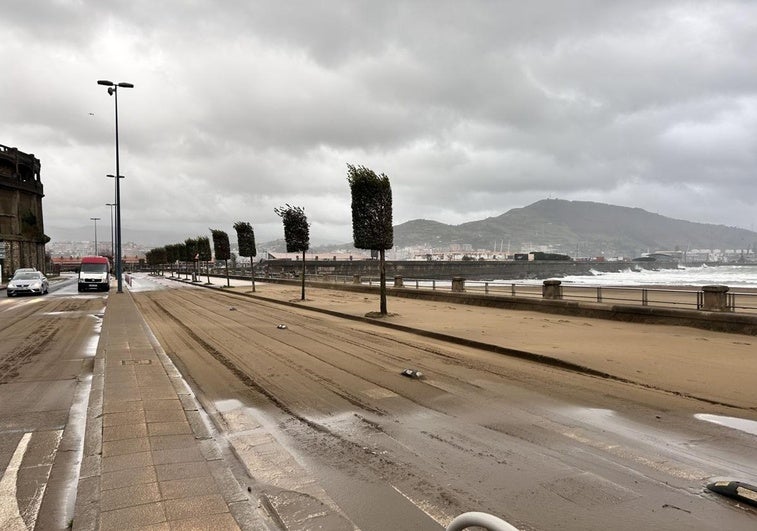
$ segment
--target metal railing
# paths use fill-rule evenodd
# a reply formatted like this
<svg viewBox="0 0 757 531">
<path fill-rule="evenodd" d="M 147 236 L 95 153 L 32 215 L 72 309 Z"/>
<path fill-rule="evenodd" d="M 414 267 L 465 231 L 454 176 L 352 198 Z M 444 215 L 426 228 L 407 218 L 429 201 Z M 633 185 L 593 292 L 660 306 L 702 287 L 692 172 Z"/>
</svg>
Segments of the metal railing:
<svg viewBox="0 0 757 531">
<path fill-rule="evenodd" d="M 701 289 L 683 288 L 656 288 L 633 286 L 595 286 L 566 284 L 561 286 L 561 294 L 560 299 L 604 304 L 622 304 L 700 310 L 704 308 L 704 294 Z M 465 293 L 499 296 L 518 297 L 540 299 L 544 297 L 542 284 L 526 283 L 522 284 L 498 281 L 483 281 L 465 280 L 464 285 Z M 725 311 L 736 312 L 757 312 L 757 292 L 741 292 L 735 291 L 726 293 L 726 304 Z M 407 289 L 430 290 L 452 290 L 452 281 L 435 279 L 403 278 L 401 287 Z M 355 283 L 354 277 L 332 275 L 328 276 L 308 275 L 307 280 L 348 284 Z M 375 286 L 379 284 L 379 277 L 359 277 L 359 285 Z M 397 287 L 393 278 L 387 278 L 387 286 Z"/>
<path fill-rule="evenodd" d="M 705 299 L 703 290 L 694 288 L 655 288 L 635 286 L 597 286 L 562 284 L 559 299 L 563 300 L 613 305 L 622 304 L 666 308 L 678 308 L 696 310 L 705 310 Z M 542 283 L 516 283 L 504 281 L 486 281 L 464 280 L 464 293 L 473 294 L 540 299 L 545 298 Z M 405 289 L 440 291 L 452 291 L 452 280 L 413 278 L 402 278 L 399 286 L 395 277 L 387 276 L 387 287 L 401 287 Z M 734 312 L 757 313 L 757 292 L 744 292 L 734 291 L 725 293 L 726 301 L 723 311 Z M 309 282 L 324 282 L 348 285 L 378 286 L 380 281 L 377 276 L 307 274 L 305 280 Z M 255 274 L 258 280 L 263 281 L 267 278 L 288 279 L 298 279 L 300 275 L 273 275 L 267 276 Z M 232 277 L 241 278 L 246 275 L 239 275 L 230 272 Z M 211 271 L 211 275 L 222 274 Z"/>
</svg>

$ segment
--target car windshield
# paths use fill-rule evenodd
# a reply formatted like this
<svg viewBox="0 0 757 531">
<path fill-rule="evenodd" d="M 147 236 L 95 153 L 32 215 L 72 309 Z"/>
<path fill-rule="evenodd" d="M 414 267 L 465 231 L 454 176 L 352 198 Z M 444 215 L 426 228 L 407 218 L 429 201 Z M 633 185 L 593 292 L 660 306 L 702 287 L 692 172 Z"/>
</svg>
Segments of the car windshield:
<svg viewBox="0 0 757 531">
<path fill-rule="evenodd" d="M 13 280 L 37 280 L 41 277 L 40 273 L 34 272 L 21 272 L 23 273 L 18 273 L 14 276 Z"/>
<path fill-rule="evenodd" d="M 89 273 L 96 272 L 107 272 L 108 268 L 107 264 L 101 263 L 82 263 L 81 266 L 81 271 Z"/>
</svg>

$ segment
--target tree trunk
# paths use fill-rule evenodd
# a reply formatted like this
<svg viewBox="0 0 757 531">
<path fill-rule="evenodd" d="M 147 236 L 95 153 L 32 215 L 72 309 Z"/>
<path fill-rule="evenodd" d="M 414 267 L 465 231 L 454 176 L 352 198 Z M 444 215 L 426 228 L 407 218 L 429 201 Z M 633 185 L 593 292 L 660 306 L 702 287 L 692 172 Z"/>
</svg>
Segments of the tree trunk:
<svg viewBox="0 0 757 531">
<path fill-rule="evenodd" d="M 205 262 L 206 266 L 207 284 L 211 284 L 209 274 L 210 267 L 209 266 L 209 261 L 207 261 Z"/>
<path fill-rule="evenodd" d="M 380 315 L 387 315 L 386 288 L 386 281 L 385 258 L 385 249 L 380 249 Z"/>
<path fill-rule="evenodd" d="M 251 271 L 252 289 L 253 294 L 255 291 L 255 283 L 254 266 L 253 257 L 251 257 Z"/>
<path fill-rule="evenodd" d="M 306 270 L 305 263 L 305 252 L 303 249 L 302 256 L 302 260 L 303 264 L 302 266 L 301 293 L 301 300 L 305 301 L 305 274 Z"/>
</svg>

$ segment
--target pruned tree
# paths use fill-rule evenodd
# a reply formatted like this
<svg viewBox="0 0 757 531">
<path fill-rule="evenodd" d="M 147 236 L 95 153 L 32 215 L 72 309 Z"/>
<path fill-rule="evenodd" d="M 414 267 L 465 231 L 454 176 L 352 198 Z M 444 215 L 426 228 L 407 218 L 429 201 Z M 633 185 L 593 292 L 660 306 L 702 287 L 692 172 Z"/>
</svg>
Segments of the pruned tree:
<svg viewBox="0 0 757 531">
<path fill-rule="evenodd" d="M 192 263 L 192 279 L 194 283 L 197 279 L 197 264 L 199 259 L 198 248 L 198 242 L 196 238 L 189 238 L 185 240 L 186 251 L 188 263 Z"/>
<path fill-rule="evenodd" d="M 380 315 L 387 315 L 386 290 L 385 250 L 393 248 L 392 201 L 391 186 L 388 177 L 382 173 L 378 175 L 366 167 L 347 164 L 348 170 L 348 175 L 347 179 L 351 189 L 351 202 L 354 246 L 360 249 L 366 249 L 379 252 L 380 290 Z"/>
<path fill-rule="evenodd" d="M 216 229 L 210 229 L 212 235 L 215 258 L 217 260 L 224 260 L 225 264 L 227 285 L 228 288 L 230 285 L 228 267 L 228 261 L 231 256 L 229 239 L 227 233 L 224 231 Z"/>
<path fill-rule="evenodd" d="M 179 274 L 181 274 L 182 267 L 181 265 L 183 262 L 183 271 L 186 278 L 188 274 L 187 267 L 187 262 L 188 258 L 187 249 L 185 243 L 178 243 L 176 244 L 178 251 L 178 258 L 180 265 Z"/>
<path fill-rule="evenodd" d="M 166 262 L 166 250 L 164 246 L 159 248 L 154 248 L 146 252 L 146 260 L 147 264 L 150 268 L 153 274 L 162 274 L 163 266 Z"/>
<path fill-rule="evenodd" d="M 179 260 L 179 255 L 180 251 L 177 244 L 170 244 L 165 246 L 166 252 L 166 260 L 169 266 L 170 273 L 172 278 L 174 275 L 174 267 L 175 263 Z"/>
<path fill-rule="evenodd" d="M 209 263 L 212 259 L 212 253 L 211 249 L 210 240 L 207 236 L 198 236 L 197 241 L 197 245 L 199 260 L 205 262 L 206 264 L 207 283 L 210 284 L 209 271 Z"/>
<path fill-rule="evenodd" d="M 250 223 L 248 222 L 237 221 L 233 226 L 237 233 L 239 253 L 241 256 L 250 258 L 251 272 L 252 292 L 256 291 L 255 287 L 254 264 L 254 258 L 257 254 L 254 231 Z"/>
<path fill-rule="evenodd" d="M 274 212 L 282 218 L 283 222 L 287 252 L 302 252 L 302 258 L 301 299 L 305 301 L 305 253 L 309 248 L 309 225 L 303 208 L 287 204 L 284 206 L 274 209 Z"/>
</svg>

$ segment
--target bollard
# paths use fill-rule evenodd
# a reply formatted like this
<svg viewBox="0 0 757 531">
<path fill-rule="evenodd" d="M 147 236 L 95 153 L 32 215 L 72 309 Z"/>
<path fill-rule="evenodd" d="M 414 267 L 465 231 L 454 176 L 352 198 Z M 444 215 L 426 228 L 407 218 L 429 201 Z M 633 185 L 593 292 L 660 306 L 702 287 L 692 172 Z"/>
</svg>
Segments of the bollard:
<svg viewBox="0 0 757 531">
<path fill-rule="evenodd" d="M 361 279 L 360 275 L 356 275 L 358 274 L 354 275 L 353 276 L 353 284 L 361 284 Z"/>
<path fill-rule="evenodd" d="M 404 287 L 403 278 L 402 276 L 395 276 L 394 279 L 394 287 L 399 288 L 400 288 Z"/>
<path fill-rule="evenodd" d="M 562 288 L 560 280 L 545 280 L 543 283 L 542 295 L 544 299 L 562 299 Z"/>
<path fill-rule="evenodd" d="M 724 285 L 708 285 L 706 286 L 702 286 L 703 300 L 702 310 L 709 311 L 729 311 L 727 300 L 727 294 L 729 290 L 729 287 Z"/>
<path fill-rule="evenodd" d="M 452 280 L 452 292 L 464 292 L 465 290 L 465 279 L 461 277 L 453 277 Z"/>
</svg>

